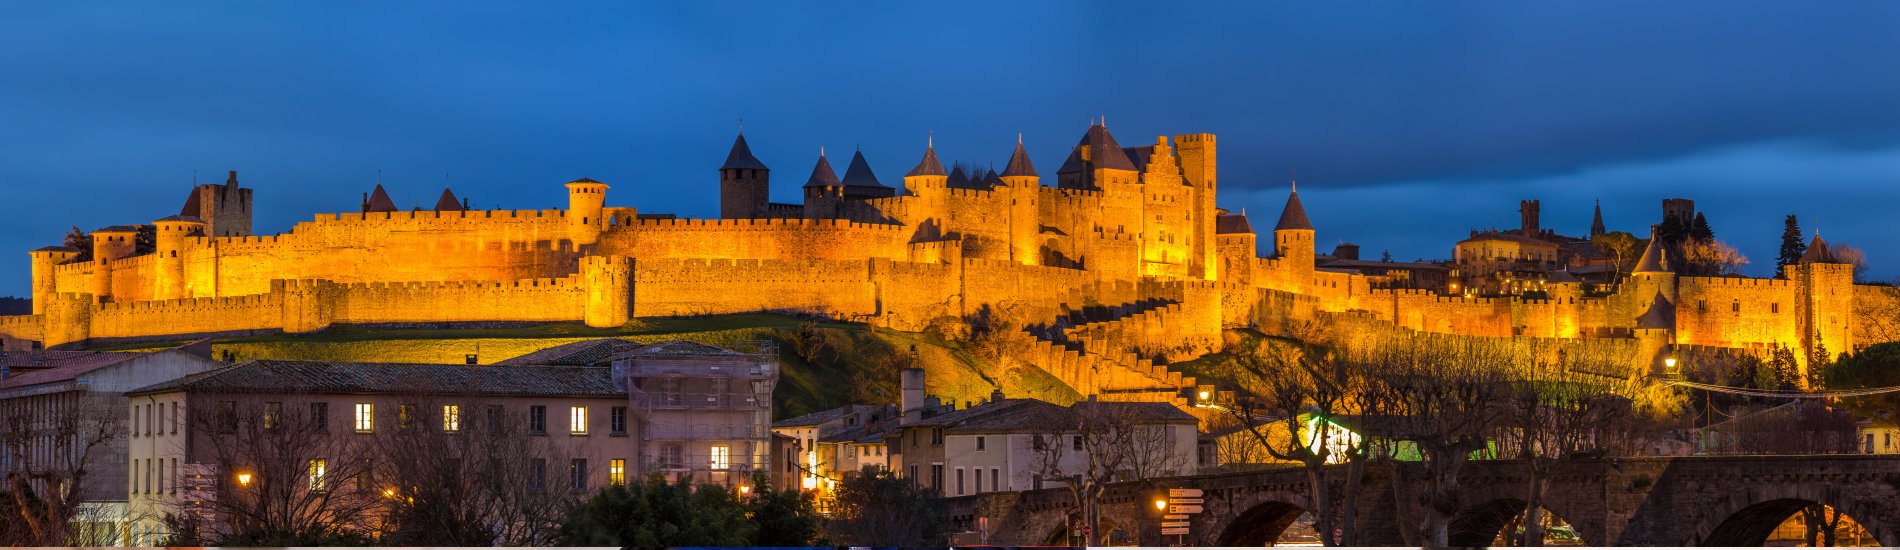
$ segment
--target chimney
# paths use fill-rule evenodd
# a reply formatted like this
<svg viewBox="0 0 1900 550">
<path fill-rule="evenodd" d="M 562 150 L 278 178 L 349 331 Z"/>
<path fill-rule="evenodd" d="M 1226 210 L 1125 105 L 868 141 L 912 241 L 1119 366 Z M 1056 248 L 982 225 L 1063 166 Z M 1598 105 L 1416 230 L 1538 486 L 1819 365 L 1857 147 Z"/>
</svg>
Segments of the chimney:
<svg viewBox="0 0 1900 550">
<path fill-rule="evenodd" d="M 920 420 L 923 416 L 922 409 L 925 405 L 925 397 L 924 370 L 915 368 L 901 370 L 900 375 L 901 390 L 900 399 L 900 407 L 903 420 L 900 422 L 906 424 Z"/>
<path fill-rule="evenodd" d="M 994 389 L 990 397 L 991 403 L 999 402 L 1004 400 L 1004 394 L 999 387 Z"/>
</svg>

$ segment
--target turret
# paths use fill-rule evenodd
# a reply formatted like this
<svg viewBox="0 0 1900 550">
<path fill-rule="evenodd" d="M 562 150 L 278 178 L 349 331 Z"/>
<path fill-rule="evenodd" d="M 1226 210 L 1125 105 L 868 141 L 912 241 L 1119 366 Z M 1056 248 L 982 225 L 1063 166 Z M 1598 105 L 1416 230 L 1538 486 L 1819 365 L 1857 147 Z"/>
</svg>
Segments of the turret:
<svg viewBox="0 0 1900 550">
<path fill-rule="evenodd" d="M 841 181 L 846 199 L 855 200 L 895 196 L 895 190 L 885 185 L 878 180 L 860 149 L 855 153 Z"/>
<path fill-rule="evenodd" d="M 814 219 L 842 218 L 842 202 L 844 198 L 844 188 L 821 147 L 821 154 L 813 169 L 812 173 L 803 187 L 805 200 L 805 208 L 804 217 Z"/>
<path fill-rule="evenodd" d="M 156 270 L 154 277 L 154 299 L 164 300 L 190 297 L 191 293 L 185 268 L 186 258 L 194 242 L 191 237 L 202 235 L 205 228 L 205 223 L 195 217 L 181 216 L 171 216 L 154 221 L 156 232 L 155 244 Z"/>
<path fill-rule="evenodd" d="M 32 314 L 42 314 L 48 301 L 57 291 L 55 268 L 79 255 L 79 250 L 64 246 L 48 246 L 30 252 L 32 260 Z"/>
<path fill-rule="evenodd" d="M 445 187 L 436 204 L 434 210 L 439 212 L 452 211 L 463 211 L 467 210 L 467 203 L 466 199 L 459 199 L 449 188 Z"/>
<path fill-rule="evenodd" d="M 112 295 L 112 262 L 135 254 L 137 227 L 120 225 L 107 227 L 91 233 L 93 244 L 93 284 L 90 290 L 94 300 L 103 302 L 109 300 Z"/>
<path fill-rule="evenodd" d="M 1206 133 L 1178 135 L 1174 137 L 1176 155 L 1185 181 L 1191 188 L 1190 221 L 1195 229 L 1190 237 L 1191 275 L 1196 274 L 1207 280 L 1220 279 L 1218 245 L 1216 241 L 1218 220 L 1217 193 L 1217 151 L 1215 135 Z"/>
<path fill-rule="evenodd" d="M 224 184 L 199 184 L 192 189 L 179 215 L 196 218 L 205 222 L 204 234 L 208 236 L 221 237 L 250 235 L 252 226 L 252 190 L 239 186 L 236 171 L 230 171 Z"/>
<path fill-rule="evenodd" d="M 1040 194 L 1040 178 L 1026 153 L 1020 137 L 1007 165 L 999 177 L 1004 183 L 1004 189 L 998 189 L 1009 197 L 1008 227 L 1012 260 L 1020 264 L 1037 265 L 1042 263 L 1042 253 L 1040 239 L 1041 222 L 1038 201 Z"/>
<path fill-rule="evenodd" d="M 1285 267 L 1293 269 L 1297 273 L 1309 272 L 1313 269 L 1315 252 L 1315 233 L 1297 193 L 1297 184 L 1294 184 L 1282 213 L 1274 230 L 1276 255 Z M 1310 284 L 1306 281 L 1299 281 L 1299 285 Z"/>
<path fill-rule="evenodd" d="M 1799 262 L 1784 268 L 1788 279 L 1795 283 L 1798 297 L 1798 340 L 1803 349 L 1800 359 L 1804 369 L 1813 356 L 1825 353 L 1828 360 L 1845 351 L 1853 351 L 1852 333 L 1849 329 L 1849 321 L 1855 317 L 1854 301 L 1853 266 L 1842 261 L 1817 232 L 1811 241 Z"/>
<path fill-rule="evenodd" d="M 1641 257 L 1631 272 L 1629 282 L 1633 295 L 1642 296 L 1659 293 L 1672 301 L 1677 298 L 1676 277 L 1664 252 L 1665 248 L 1657 236 L 1658 228 L 1652 225 L 1651 236 Z"/>
<path fill-rule="evenodd" d="M 582 259 L 581 268 L 582 281 L 586 288 L 587 300 L 583 314 L 583 320 L 587 326 L 599 328 L 619 327 L 631 320 L 632 308 L 632 259 L 622 256 L 591 256 Z"/>
<path fill-rule="evenodd" d="M 587 178 L 581 178 L 565 184 L 569 194 L 569 207 L 565 214 L 569 228 L 569 240 L 576 245 L 591 245 L 597 241 L 605 222 L 602 217 L 605 192 L 610 188 L 607 184 Z"/>
<path fill-rule="evenodd" d="M 726 160 L 719 169 L 720 179 L 721 217 L 729 219 L 746 219 L 766 217 L 769 198 L 769 168 L 753 156 L 742 132 L 735 140 Z"/>
<path fill-rule="evenodd" d="M 1521 219 L 1520 234 L 1531 237 L 1535 237 L 1541 232 L 1540 219 L 1540 201 L 1535 199 L 1520 201 L 1520 215 Z"/>
<path fill-rule="evenodd" d="M 1138 169 L 1102 123 L 1090 127 L 1057 173 L 1059 186 L 1067 188 L 1106 189 L 1123 184 L 1134 184 L 1138 175 Z"/>
<path fill-rule="evenodd" d="M 903 179 L 905 188 L 913 195 L 924 195 L 919 191 L 928 190 L 940 190 L 947 186 L 948 176 L 934 150 L 934 139 L 927 141 L 927 147 L 923 157 L 915 167 L 906 174 Z"/>
</svg>

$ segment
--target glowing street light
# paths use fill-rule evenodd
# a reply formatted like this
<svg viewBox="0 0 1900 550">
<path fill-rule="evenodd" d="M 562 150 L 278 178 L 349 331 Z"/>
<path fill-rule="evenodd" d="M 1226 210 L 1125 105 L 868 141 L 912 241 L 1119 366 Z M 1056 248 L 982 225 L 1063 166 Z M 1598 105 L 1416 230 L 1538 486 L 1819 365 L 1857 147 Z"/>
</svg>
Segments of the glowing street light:
<svg viewBox="0 0 1900 550">
<path fill-rule="evenodd" d="M 739 492 L 743 495 L 749 495 L 752 488 L 748 485 L 741 485 L 739 488 Z"/>
<path fill-rule="evenodd" d="M 1165 511 L 1168 506 L 1168 499 L 1157 499 L 1153 502 L 1155 506 L 1158 511 Z"/>
<path fill-rule="evenodd" d="M 242 472 L 237 474 L 236 478 L 240 486 L 248 486 L 251 482 L 253 478 L 252 474 L 248 472 Z"/>
</svg>

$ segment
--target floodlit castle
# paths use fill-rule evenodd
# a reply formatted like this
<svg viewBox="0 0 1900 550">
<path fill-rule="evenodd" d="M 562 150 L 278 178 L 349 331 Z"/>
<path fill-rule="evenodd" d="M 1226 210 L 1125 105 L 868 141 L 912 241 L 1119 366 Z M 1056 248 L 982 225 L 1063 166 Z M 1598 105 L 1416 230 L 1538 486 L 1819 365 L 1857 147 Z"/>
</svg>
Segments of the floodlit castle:
<svg viewBox="0 0 1900 550">
<path fill-rule="evenodd" d="M 280 235 L 252 235 L 253 193 L 236 179 L 194 187 L 180 213 L 140 226 L 112 226 L 92 232 L 90 251 L 50 246 L 31 252 L 33 314 L 0 318 L 0 335 L 60 347 L 138 338 L 271 332 L 306 333 L 341 324 L 489 321 L 580 322 L 596 327 L 620 326 L 634 317 L 776 311 L 816 314 L 908 330 L 981 316 L 1002 316 L 1034 329 L 1039 346 L 1024 358 L 1086 393 L 1165 397 L 1194 382 L 1150 362 L 1152 350 L 1209 351 L 1225 326 L 1278 327 L 1323 315 L 1355 315 L 1401 329 L 1461 335 L 1619 341 L 1653 353 L 1669 346 L 1848 350 L 1894 338 L 1880 312 L 1900 311 L 1892 288 L 1853 285 L 1850 267 L 1836 260 L 1817 238 L 1808 258 L 1776 279 L 1679 277 L 1653 243 L 1633 271 L 1595 286 L 1561 275 L 1540 279 L 1536 295 L 1476 297 L 1434 284 L 1399 284 L 1396 266 L 1316 254 L 1314 228 L 1295 189 L 1269 231 L 1259 232 L 1247 217 L 1218 208 L 1217 138 L 1209 133 L 1162 136 L 1137 147 L 1124 147 L 1100 124 L 1090 127 L 1047 179 L 1018 140 L 1002 172 L 947 171 L 931 146 L 895 187 L 876 176 L 862 152 L 853 154 L 841 178 L 822 153 L 803 183 L 803 205 L 768 202 L 772 173 L 739 135 L 718 172 L 721 219 L 682 219 L 605 205 L 609 184 L 584 178 L 565 183 L 569 206 L 560 210 L 470 210 L 447 190 L 434 209 L 400 211 L 378 185 L 358 213 L 320 214 Z M 1521 235 L 1470 240 L 1494 261 L 1551 267 L 1559 256 L 1510 258 L 1561 240 L 1532 226 Z"/>
</svg>

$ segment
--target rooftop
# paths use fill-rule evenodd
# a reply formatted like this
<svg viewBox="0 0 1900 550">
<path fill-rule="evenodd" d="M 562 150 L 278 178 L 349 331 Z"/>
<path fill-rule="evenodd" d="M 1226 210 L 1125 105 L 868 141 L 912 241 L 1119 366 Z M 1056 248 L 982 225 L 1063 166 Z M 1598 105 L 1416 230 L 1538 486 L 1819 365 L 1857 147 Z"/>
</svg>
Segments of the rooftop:
<svg viewBox="0 0 1900 550">
<path fill-rule="evenodd" d="M 523 366 L 256 360 L 130 391 L 128 396 L 174 391 L 244 392 L 310 394 L 364 393 L 411 394 L 425 393 L 508 396 L 515 395 L 624 397 L 626 392 L 614 389 L 608 367 L 556 366 Z"/>
</svg>

